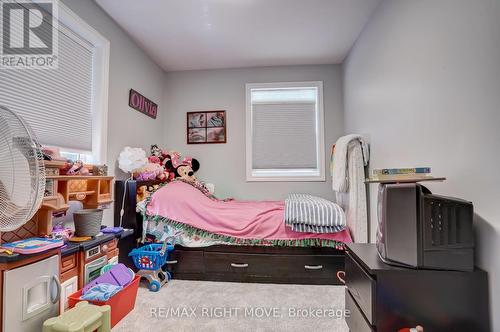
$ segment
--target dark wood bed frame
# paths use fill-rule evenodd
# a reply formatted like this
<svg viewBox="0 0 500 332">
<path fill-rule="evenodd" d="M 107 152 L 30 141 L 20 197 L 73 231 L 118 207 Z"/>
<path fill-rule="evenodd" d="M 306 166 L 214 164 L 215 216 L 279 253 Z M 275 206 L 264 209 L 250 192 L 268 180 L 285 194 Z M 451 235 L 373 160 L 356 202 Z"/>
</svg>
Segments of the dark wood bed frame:
<svg viewBox="0 0 500 332">
<path fill-rule="evenodd" d="M 177 246 L 169 258 L 167 264 L 167 268 L 176 279 L 217 281 L 304 284 L 343 285 L 342 274 L 344 270 L 344 251 L 326 247 L 313 247 L 309 248 L 295 247 L 240 246 L 226 245 L 217 245 L 203 248 L 190 248 Z M 134 235 L 120 241 L 120 261 L 135 269 L 133 262 L 129 259 L 128 254 L 131 250 L 139 245 L 142 232 L 142 217 L 136 213 L 136 191 L 139 186 L 156 184 L 151 182 L 145 183 L 130 180 L 126 182 L 127 186 L 122 227 L 134 229 Z M 115 181 L 115 226 L 120 225 L 120 210 L 125 187 L 125 181 Z"/>
</svg>

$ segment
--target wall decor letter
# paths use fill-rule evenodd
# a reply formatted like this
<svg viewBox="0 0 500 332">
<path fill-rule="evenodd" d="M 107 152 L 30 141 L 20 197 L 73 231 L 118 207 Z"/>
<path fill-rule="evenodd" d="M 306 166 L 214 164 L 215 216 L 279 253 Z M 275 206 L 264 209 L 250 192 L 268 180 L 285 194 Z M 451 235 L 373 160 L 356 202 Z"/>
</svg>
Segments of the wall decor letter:
<svg viewBox="0 0 500 332">
<path fill-rule="evenodd" d="M 129 99 L 129 106 L 134 109 L 154 119 L 156 119 L 158 107 L 156 103 L 153 102 L 136 91 L 130 88 Z"/>
</svg>

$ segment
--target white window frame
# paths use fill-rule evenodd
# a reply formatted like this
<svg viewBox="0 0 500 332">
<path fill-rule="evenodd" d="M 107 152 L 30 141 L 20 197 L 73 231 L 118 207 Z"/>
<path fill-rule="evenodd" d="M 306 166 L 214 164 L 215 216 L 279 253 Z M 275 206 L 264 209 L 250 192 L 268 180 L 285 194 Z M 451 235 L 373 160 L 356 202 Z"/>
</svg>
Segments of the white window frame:
<svg viewBox="0 0 500 332">
<path fill-rule="evenodd" d="M 63 24 L 89 43 L 94 47 L 92 83 L 92 149 L 91 153 L 95 164 L 103 164 L 107 162 L 108 110 L 109 80 L 109 66 L 110 44 L 108 40 L 60 1 L 57 1 L 58 11 L 58 20 Z M 73 152 L 82 152 L 80 151 L 70 151 Z"/>
<path fill-rule="evenodd" d="M 315 181 L 326 181 L 325 168 L 324 115 L 323 88 L 323 81 L 306 81 L 304 82 L 287 82 L 265 83 L 250 83 L 246 84 L 246 182 L 277 182 L 300 181 L 304 182 Z M 310 88 L 312 87 L 317 88 L 316 119 L 316 127 L 317 143 L 316 150 L 318 170 L 312 171 L 303 169 L 285 170 L 279 169 L 257 170 L 253 170 L 252 150 L 253 152 L 252 141 L 253 126 L 252 119 L 252 108 L 251 91 L 255 89 L 300 88 Z"/>
</svg>

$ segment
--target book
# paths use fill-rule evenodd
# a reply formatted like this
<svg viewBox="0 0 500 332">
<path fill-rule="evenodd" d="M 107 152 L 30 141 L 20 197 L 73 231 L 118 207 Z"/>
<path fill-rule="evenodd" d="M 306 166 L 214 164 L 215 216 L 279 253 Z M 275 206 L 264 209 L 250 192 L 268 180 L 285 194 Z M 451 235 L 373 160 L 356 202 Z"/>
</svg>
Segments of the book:
<svg viewBox="0 0 500 332">
<path fill-rule="evenodd" d="M 400 180 L 411 179 L 417 179 L 426 178 L 430 177 L 430 174 L 426 173 L 413 173 L 411 174 L 381 174 L 373 175 L 369 178 L 371 179 L 378 180 L 397 180 L 402 179 Z"/>
<path fill-rule="evenodd" d="M 427 174 L 431 173 L 431 168 L 429 167 L 418 167 L 414 168 L 391 168 L 375 169 L 371 172 L 374 176 L 383 175 L 392 175 L 413 174 Z"/>
<path fill-rule="evenodd" d="M 381 178 L 375 177 L 371 177 L 365 180 L 365 183 L 415 183 L 423 181 L 443 181 L 447 179 L 444 177 L 436 177 L 428 175 L 418 175 L 418 174 L 411 177 L 410 176 L 404 177 L 398 176 L 392 176 L 388 175 Z"/>
</svg>

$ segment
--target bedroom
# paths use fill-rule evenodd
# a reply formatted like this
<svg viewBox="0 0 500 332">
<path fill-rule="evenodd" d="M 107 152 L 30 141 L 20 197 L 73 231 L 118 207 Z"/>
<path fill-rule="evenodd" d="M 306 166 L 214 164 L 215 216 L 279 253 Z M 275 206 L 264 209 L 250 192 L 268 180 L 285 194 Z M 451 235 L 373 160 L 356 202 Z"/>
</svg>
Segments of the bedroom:
<svg viewBox="0 0 500 332">
<path fill-rule="evenodd" d="M 445 181 L 424 183 L 433 193 L 464 199 L 474 204 L 474 264 L 488 275 L 486 286 L 481 280 L 460 292 L 458 277 L 450 277 L 457 297 L 487 287 L 487 294 L 476 301 L 487 308 L 482 330 L 499 330 L 500 289 L 499 226 L 497 154 L 500 92 L 500 5 L 497 0 L 421 1 L 360 0 L 274 1 L 248 0 L 164 1 L 62 0 L 57 13 L 62 27 L 72 30 L 94 52 L 91 60 L 83 55 L 70 63 L 92 71 L 92 78 L 79 76 L 80 71 L 13 69 L 3 60 L 0 70 L 0 104 L 25 117 L 43 144 L 62 147 L 66 157 L 108 166 L 108 176 L 118 183 L 131 175 L 119 169 L 119 157 L 125 146 L 141 148 L 149 154 L 152 145 L 196 159 L 200 164 L 195 176 L 212 185 L 218 199 L 283 201 L 292 193 L 308 194 L 336 202 L 330 171 L 331 149 L 340 137 L 355 133 L 363 136 L 370 148 L 367 176 L 382 168 L 431 167 L 433 175 L 446 177 Z M 246 245 L 242 252 L 213 251 L 197 262 L 197 250 L 177 248 L 170 254 L 191 263 L 180 280 L 174 271 L 172 281 L 162 286 L 159 292 L 148 292 L 146 281 L 141 284 L 134 309 L 112 329 L 117 331 L 142 330 L 189 331 L 200 327 L 212 331 L 246 330 L 297 331 L 308 329 L 347 331 L 345 291 L 336 272 L 342 271 L 344 256 L 332 248 L 288 248 L 286 252 L 273 252 L 274 247 L 251 253 Z M 302 82 L 315 91 L 315 106 L 323 111 L 323 130 L 315 130 L 317 173 L 306 179 L 281 177 L 280 181 L 254 181 L 249 156 L 252 118 L 248 119 L 249 84 Z M 283 280 L 267 283 L 245 274 L 246 280 L 201 280 L 185 280 L 200 275 L 195 266 L 253 265 L 251 261 L 231 260 L 229 254 L 256 257 L 258 265 L 267 254 L 270 258 L 263 269 L 276 268 Z M 187 112 L 223 112 L 224 136 L 212 138 L 220 144 L 188 144 L 189 121 Z M 378 184 L 361 184 L 368 192 L 368 222 L 356 224 L 365 227 L 366 239 L 357 241 L 355 231 L 348 226 L 356 241 L 376 244 Z M 292 164 L 306 158 L 308 150 L 297 144 L 311 137 L 305 128 L 293 149 L 284 144 L 287 154 L 264 153 L 263 162 Z M 408 310 L 408 325 L 399 325 L 400 329 L 420 326 L 433 332 L 432 322 L 426 326 L 415 317 L 432 315 L 432 310 L 416 301 L 399 305 L 391 313 Z M 354 298 L 360 324 L 350 330 L 383 330 L 364 306 L 364 297 Z M 120 212 L 120 187 L 98 194 L 114 195 L 104 211 L 102 225 L 115 227 L 115 214 Z M 131 88 L 157 105 L 156 119 L 130 107 Z M 305 278 L 303 273 L 286 271 L 285 256 L 301 265 L 324 270 L 310 270 L 306 273 L 325 273 L 325 278 Z M 292 316 L 285 309 L 334 309 L 333 317 Z M 166 317 L 166 311 L 182 308 L 205 310 L 206 317 Z M 63 52 L 72 51 L 61 35 L 58 45 L 59 68 L 65 68 Z M 120 261 L 128 255 L 126 244 L 135 238 L 130 236 L 117 242 Z M 73 193 L 86 204 L 92 206 L 92 188 Z M 246 308 L 252 317 L 244 317 L 232 311 L 219 313 L 219 309 Z M 2 299 L 3 318 L 8 308 L 21 312 L 15 301 L 8 306 Z M 260 147 L 278 146 L 264 134 Z M 464 304 L 447 308 L 459 314 L 469 310 Z M 26 115 L 30 107 L 45 113 L 40 117 Z M 101 110 L 87 117 L 76 108 Z M 59 91 L 44 83 L 55 78 Z M 463 313 L 462 321 L 477 321 Z M 80 279 L 71 290 L 82 288 Z M 460 330 L 454 324 L 443 330 Z M 349 272 L 339 278 L 350 281 Z M 319 116 L 314 122 L 321 129 Z M 310 262 L 302 256 L 316 257 Z M 3 330 L 9 329 L 2 318 Z M 304 122 L 292 124 L 304 128 Z M 357 318 L 351 313 L 351 325 Z M 91 100 L 91 106 L 80 100 Z M 278 88 L 290 88 L 282 83 Z"/>
</svg>

